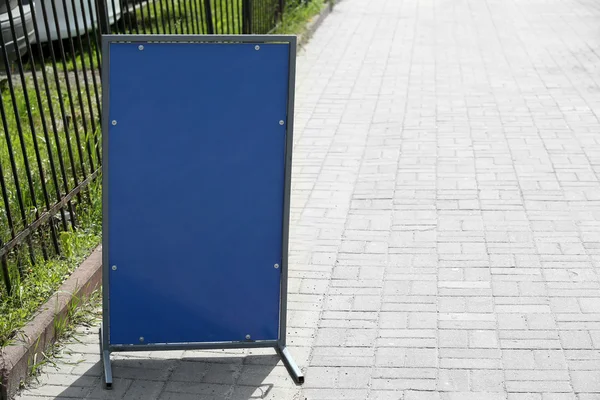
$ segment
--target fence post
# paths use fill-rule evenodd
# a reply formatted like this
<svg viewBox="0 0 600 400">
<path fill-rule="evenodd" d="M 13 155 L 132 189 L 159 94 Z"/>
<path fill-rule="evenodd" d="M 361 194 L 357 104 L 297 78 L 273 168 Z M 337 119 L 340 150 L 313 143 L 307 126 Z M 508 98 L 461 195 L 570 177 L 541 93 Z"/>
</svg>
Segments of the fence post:
<svg viewBox="0 0 600 400">
<path fill-rule="evenodd" d="M 104 34 L 110 34 L 110 25 L 109 21 L 107 5 L 106 4 L 106 0 L 96 0 L 97 14 L 98 15 L 99 29 L 100 36 Z"/>
<path fill-rule="evenodd" d="M 242 13 L 243 33 L 246 34 L 251 34 L 252 32 L 252 0 L 243 0 L 242 5 Z"/>
<path fill-rule="evenodd" d="M 208 34 L 215 34 L 211 6 L 211 0 L 204 0 L 204 7 L 205 11 L 207 28 Z"/>
<path fill-rule="evenodd" d="M 110 33 L 110 26 L 107 7 L 106 0 L 95 0 L 97 19 L 98 17 L 98 28 L 97 32 L 99 48 L 97 51 L 102 56 L 102 35 Z M 100 72 L 103 66 L 99 65 L 99 70 Z M 92 25 L 94 22 L 92 18 Z"/>
<path fill-rule="evenodd" d="M 285 0 L 279 0 L 279 16 L 278 16 L 280 21 L 284 20 L 283 19 L 284 10 L 285 4 Z"/>
</svg>

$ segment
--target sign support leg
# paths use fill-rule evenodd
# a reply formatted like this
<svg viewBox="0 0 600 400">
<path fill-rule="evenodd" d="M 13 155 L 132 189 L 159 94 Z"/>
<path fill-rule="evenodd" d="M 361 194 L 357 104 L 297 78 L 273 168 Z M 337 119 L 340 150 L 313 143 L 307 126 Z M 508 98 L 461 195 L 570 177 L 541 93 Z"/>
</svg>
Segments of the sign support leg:
<svg viewBox="0 0 600 400">
<path fill-rule="evenodd" d="M 100 332 L 100 354 L 102 361 L 103 365 L 104 379 L 104 384 L 106 389 L 111 390 L 112 388 L 113 379 L 112 374 L 112 370 L 110 358 L 110 351 L 108 350 L 107 341 L 105 341 L 104 334 L 102 326 L 101 325 Z"/>
<path fill-rule="evenodd" d="M 285 345 L 279 345 L 276 349 L 288 371 L 293 380 L 298 384 L 304 384 L 304 376 L 302 372 L 296 363 Z"/>
</svg>

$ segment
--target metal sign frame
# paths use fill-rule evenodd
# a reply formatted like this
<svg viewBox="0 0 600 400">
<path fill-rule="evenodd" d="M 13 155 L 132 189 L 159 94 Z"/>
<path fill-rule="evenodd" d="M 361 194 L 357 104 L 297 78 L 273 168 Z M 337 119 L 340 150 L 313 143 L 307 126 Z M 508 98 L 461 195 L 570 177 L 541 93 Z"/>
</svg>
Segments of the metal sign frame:
<svg viewBox="0 0 600 400">
<path fill-rule="evenodd" d="M 291 180 L 295 78 L 296 51 L 297 41 L 296 36 L 277 35 L 109 35 L 103 35 L 102 40 L 102 81 L 103 85 L 102 102 L 104 112 L 102 117 L 103 151 L 103 258 L 102 274 L 103 280 L 103 316 L 100 331 L 100 350 L 103 367 L 105 388 L 111 389 L 113 382 L 110 352 L 169 350 L 228 349 L 255 348 L 272 348 L 276 350 L 294 381 L 299 384 L 304 383 L 304 376 L 290 354 L 286 346 L 287 320 L 288 256 Z M 283 201 L 282 259 L 280 287 L 279 326 L 278 340 L 212 342 L 119 345 L 111 344 L 109 335 L 110 313 L 109 291 L 110 279 L 108 228 L 109 221 L 108 194 L 110 187 L 108 180 L 109 106 L 110 85 L 109 81 L 110 59 L 110 47 L 111 43 L 138 43 L 142 45 L 149 43 L 228 43 L 261 44 L 276 43 L 289 45 L 288 89 L 285 152 L 284 192 Z"/>
</svg>

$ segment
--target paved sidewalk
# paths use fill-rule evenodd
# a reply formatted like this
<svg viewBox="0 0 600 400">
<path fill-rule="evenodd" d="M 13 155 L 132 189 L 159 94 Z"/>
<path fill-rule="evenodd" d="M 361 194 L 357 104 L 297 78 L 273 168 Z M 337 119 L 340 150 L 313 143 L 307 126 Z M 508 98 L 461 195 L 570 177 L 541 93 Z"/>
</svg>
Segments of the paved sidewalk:
<svg viewBox="0 0 600 400">
<path fill-rule="evenodd" d="M 114 356 L 115 390 L 102 392 L 96 329 L 68 347 L 56 367 L 46 367 L 39 386 L 28 390 L 18 399 L 87 398 L 163 400 L 220 399 L 497 400 L 600 400 L 600 226 L 600 3 L 596 0 L 342 0 L 324 23 L 298 59 L 297 121 L 294 169 L 290 297 L 290 349 L 306 373 L 306 385 L 297 388 L 271 351 L 171 352 Z"/>
</svg>

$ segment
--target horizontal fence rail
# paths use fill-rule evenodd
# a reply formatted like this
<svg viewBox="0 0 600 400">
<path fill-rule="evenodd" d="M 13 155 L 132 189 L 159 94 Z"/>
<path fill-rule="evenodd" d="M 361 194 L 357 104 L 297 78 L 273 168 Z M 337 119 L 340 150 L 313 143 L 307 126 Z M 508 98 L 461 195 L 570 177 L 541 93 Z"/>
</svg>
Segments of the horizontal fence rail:
<svg viewBox="0 0 600 400">
<path fill-rule="evenodd" d="M 2 206 L 0 213 L 0 298 L 11 294 L 20 281 L 26 278 L 33 265 L 62 255 L 61 232 L 77 230 L 81 216 L 97 198 L 86 187 L 99 178 L 101 159 L 101 59 L 100 46 L 102 34 L 264 34 L 273 31 L 281 20 L 284 10 L 304 4 L 302 0 L 0 0 L 1 27 L 0 44 L 0 199 Z"/>
</svg>

